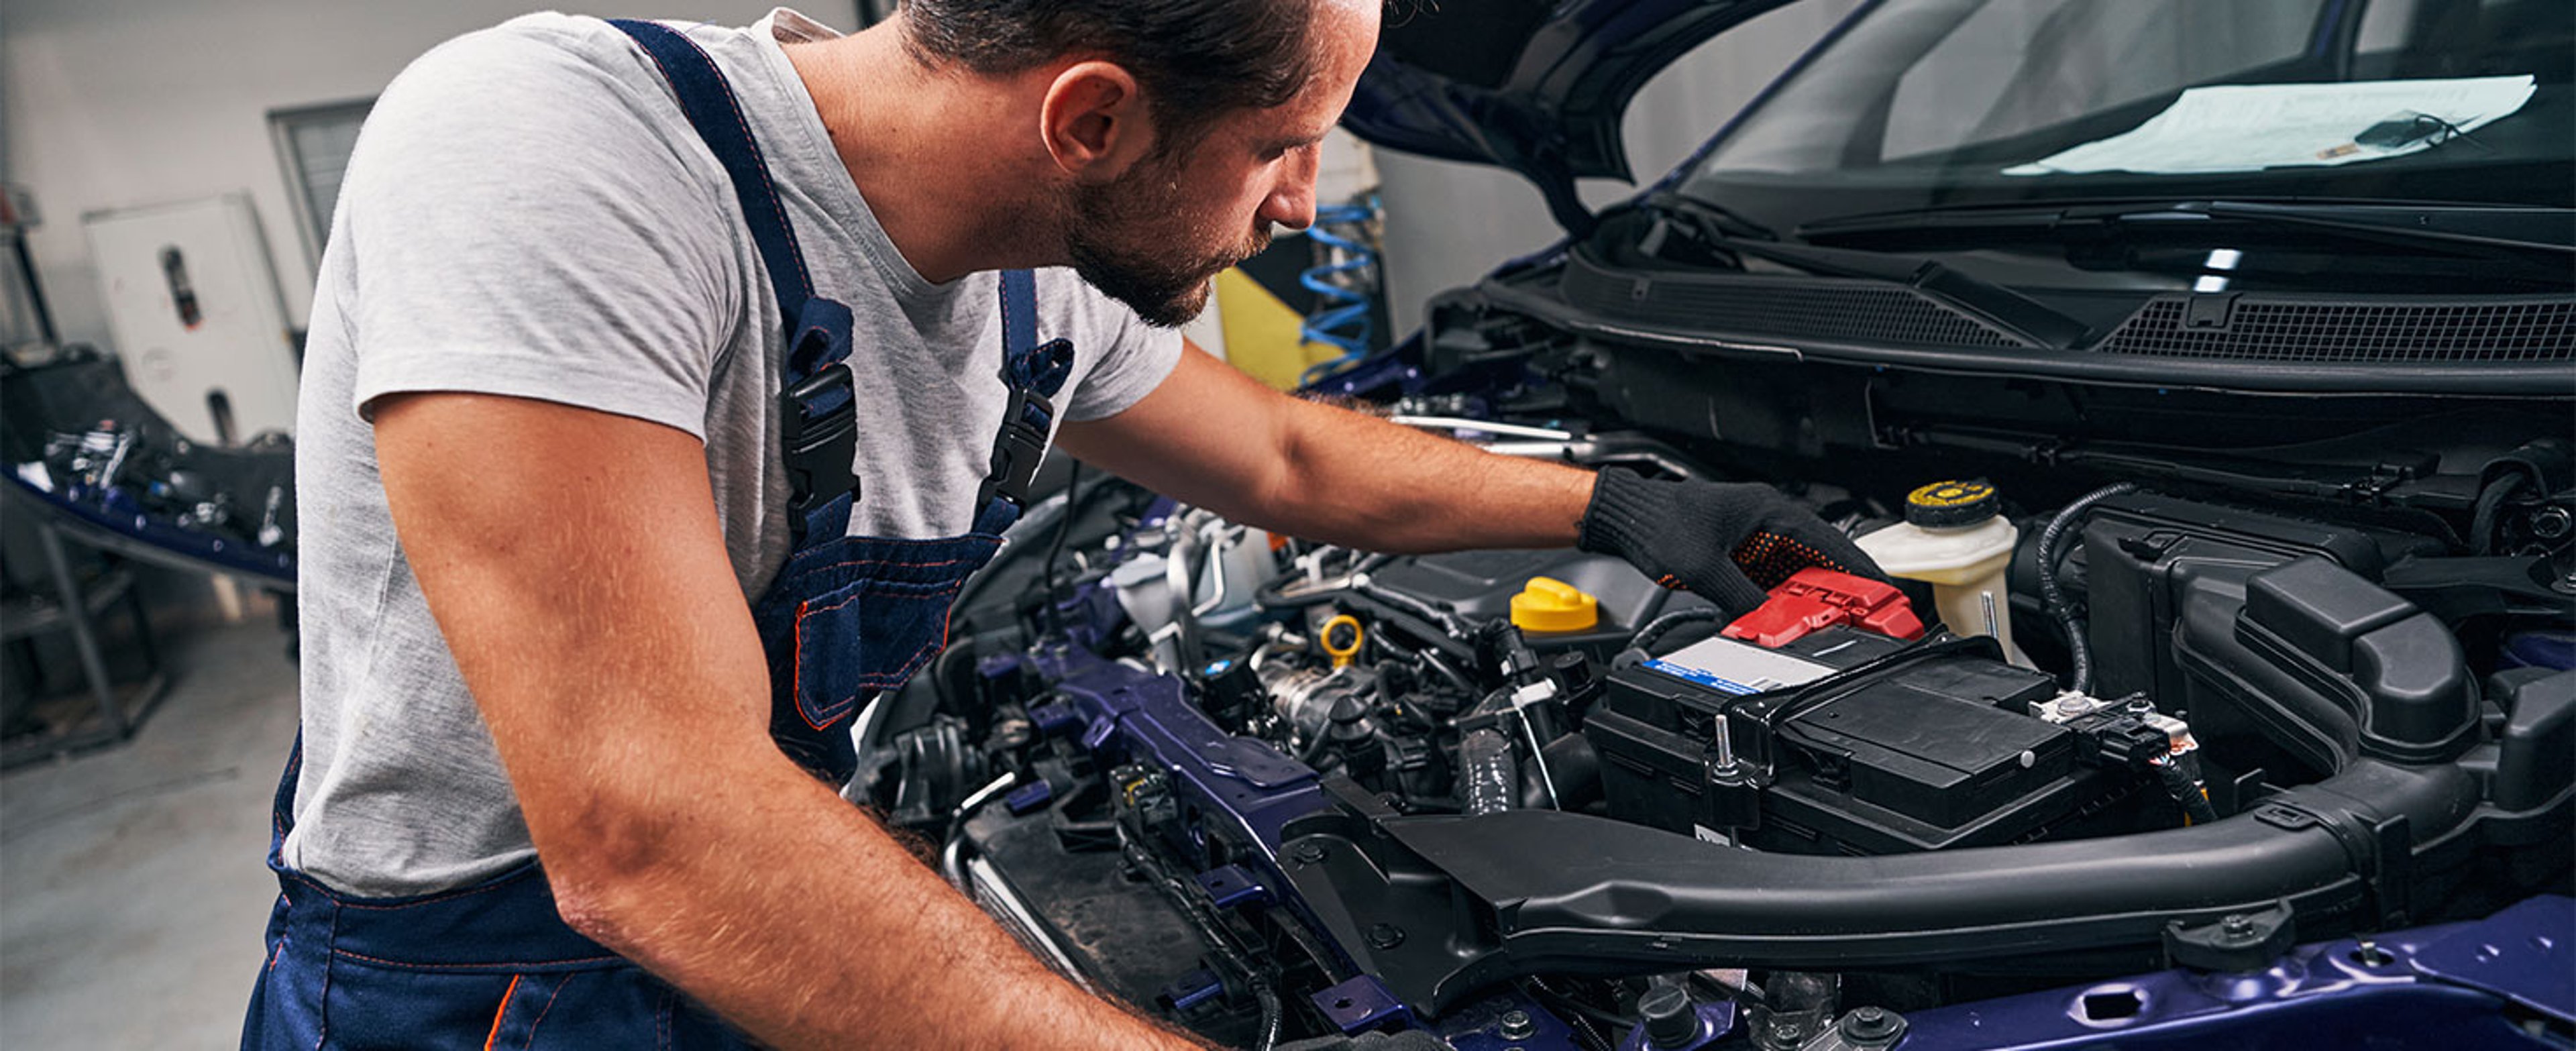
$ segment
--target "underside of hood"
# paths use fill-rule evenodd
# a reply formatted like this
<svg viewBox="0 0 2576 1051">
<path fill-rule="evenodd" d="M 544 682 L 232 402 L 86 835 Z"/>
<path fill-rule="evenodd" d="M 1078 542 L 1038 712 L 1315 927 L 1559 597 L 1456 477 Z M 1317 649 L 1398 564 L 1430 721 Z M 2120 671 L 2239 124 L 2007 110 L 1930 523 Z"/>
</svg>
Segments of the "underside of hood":
<svg viewBox="0 0 2576 1051">
<path fill-rule="evenodd" d="M 1633 179 L 1621 133 L 1621 116 L 1642 85 L 1665 66 L 1716 34 L 1791 0 L 1478 0 L 1390 15 L 1374 58 L 1360 80 L 1342 124 L 1378 146 L 1449 160 L 1497 165 L 1519 173 L 1539 186 L 1556 221 L 1577 235 L 1589 231 L 1593 218 L 1574 193 L 1577 178 Z"/>
</svg>

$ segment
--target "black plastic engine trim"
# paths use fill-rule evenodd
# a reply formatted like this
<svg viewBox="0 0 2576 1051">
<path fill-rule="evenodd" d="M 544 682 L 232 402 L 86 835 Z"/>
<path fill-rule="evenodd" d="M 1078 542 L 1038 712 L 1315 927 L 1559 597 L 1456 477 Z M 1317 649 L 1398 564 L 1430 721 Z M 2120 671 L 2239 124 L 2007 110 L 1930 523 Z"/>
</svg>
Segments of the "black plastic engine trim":
<svg viewBox="0 0 2576 1051">
<path fill-rule="evenodd" d="M 1712 966 L 1835 969 L 1915 966 L 2007 954 L 2155 945 L 2170 920 L 2204 921 L 2288 899 L 2309 929 L 2332 929 L 2388 910 L 2374 899 L 2403 899 L 2406 888 L 2372 884 L 2407 871 L 2408 861 L 2376 855 L 2452 834 L 2476 811 L 2480 786 L 2458 766 L 2408 767 L 2364 759 L 2323 782 L 2287 790 L 2252 811 L 2206 825 L 2119 837 L 1878 857 L 1821 857 L 1745 851 L 1601 817 L 1523 809 L 1473 818 L 1397 816 L 1347 782 L 1336 785 L 1341 809 L 1300 822 L 1286 852 L 1289 878 L 1336 939 L 1364 957 L 1356 962 L 1417 1009 L 1436 1014 L 1495 981 L 1536 973 L 1625 974 Z M 1390 917 L 1408 918 L 1401 938 L 1362 937 Z M 2392 826 L 2413 831 L 2411 840 L 2382 836 Z"/>
</svg>

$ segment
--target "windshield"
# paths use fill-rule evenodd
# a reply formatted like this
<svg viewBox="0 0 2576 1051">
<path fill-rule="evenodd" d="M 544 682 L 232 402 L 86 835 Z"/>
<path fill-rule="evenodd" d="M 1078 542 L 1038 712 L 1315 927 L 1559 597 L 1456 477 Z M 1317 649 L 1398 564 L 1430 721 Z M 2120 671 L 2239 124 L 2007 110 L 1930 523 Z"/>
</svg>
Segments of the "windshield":
<svg viewBox="0 0 2576 1051">
<path fill-rule="evenodd" d="M 1679 190 L 1784 232 L 1816 220 L 1961 207 L 2070 202 L 2209 199 L 2576 207 L 2576 120 L 2569 87 L 2576 54 L 2570 0 L 1890 0 L 1867 10 L 1746 117 L 1686 176 Z"/>
</svg>

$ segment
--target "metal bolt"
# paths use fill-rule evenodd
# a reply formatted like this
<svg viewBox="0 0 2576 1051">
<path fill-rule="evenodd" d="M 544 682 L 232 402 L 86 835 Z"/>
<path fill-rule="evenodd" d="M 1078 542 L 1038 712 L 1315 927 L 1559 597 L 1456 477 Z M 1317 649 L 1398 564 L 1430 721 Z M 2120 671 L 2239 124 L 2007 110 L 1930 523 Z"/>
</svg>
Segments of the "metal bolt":
<svg viewBox="0 0 2576 1051">
<path fill-rule="evenodd" d="M 1845 1038 L 1856 1041 L 1881 1041 L 1893 1035 L 1898 1031 L 1899 1017 L 1883 1008 L 1875 1006 L 1865 1006 L 1857 1009 L 1840 1021 L 1839 1028 Z"/>
<path fill-rule="evenodd" d="M 1328 850 L 1321 842 L 1308 841 L 1299 844 L 1293 851 L 1293 857 L 1301 863 L 1314 864 L 1323 862 L 1328 856 Z"/>
<path fill-rule="evenodd" d="M 2250 918 L 2240 914 L 2230 914 L 2221 920 L 2221 933 L 2229 938 L 2240 939 L 2249 937 L 2255 932 Z"/>
<path fill-rule="evenodd" d="M 2556 540 L 2568 535 L 2572 527 L 2576 527 L 2576 518 L 2565 508 L 2555 505 L 2547 505 L 2533 512 L 2529 519 L 2529 526 L 2534 535 L 2544 540 Z"/>
<path fill-rule="evenodd" d="M 1504 1038 L 1512 1040 L 1524 1040 L 1536 1035 L 1537 1029 L 1533 1018 L 1526 1011 L 1515 1009 L 1504 1012 L 1499 1018 L 1499 1032 Z"/>
<path fill-rule="evenodd" d="M 1379 923 L 1371 926 L 1366 936 L 1369 944 L 1376 949 L 1385 950 L 1392 949 L 1402 944 L 1405 938 L 1404 932 L 1401 928 L 1385 923 Z"/>
</svg>

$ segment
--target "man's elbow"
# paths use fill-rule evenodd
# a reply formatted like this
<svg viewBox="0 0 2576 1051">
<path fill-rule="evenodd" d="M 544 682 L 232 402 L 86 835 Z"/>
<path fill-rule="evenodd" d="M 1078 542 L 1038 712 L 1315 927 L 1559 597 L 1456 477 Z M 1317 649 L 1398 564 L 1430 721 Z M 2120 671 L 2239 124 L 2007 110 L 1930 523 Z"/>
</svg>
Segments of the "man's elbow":
<svg viewBox="0 0 2576 1051">
<path fill-rule="evenodd" d="M 594 797 L 575 820 L 540 840 L 539 854 L 560 918 L 578 933 L 629 956 L 650 956 L 649 937 L 663 916 L 679 904 L 687 883 L 683 864 L 690 851 L 678 839 L 682 822 L 641 802 L 614 803 Z"/>
</svg>

